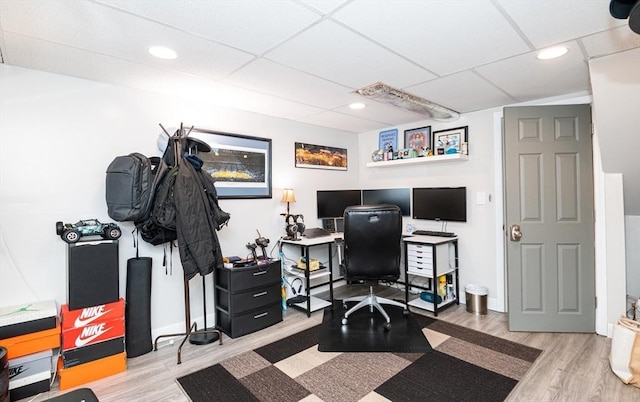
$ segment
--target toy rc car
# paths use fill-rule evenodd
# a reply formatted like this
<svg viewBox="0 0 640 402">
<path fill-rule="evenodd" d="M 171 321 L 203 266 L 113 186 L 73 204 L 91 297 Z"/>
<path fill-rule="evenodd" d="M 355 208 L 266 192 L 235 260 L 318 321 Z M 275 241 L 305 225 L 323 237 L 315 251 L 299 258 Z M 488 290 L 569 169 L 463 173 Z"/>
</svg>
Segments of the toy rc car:
<svg viewBox="0 0 640 402">
<path fill-rule="evenodd" d="M 102 223 L 97 220 L 99 219 L 88 219 L 86 220 L 82 220 L 74 224 L 66 223 L 66 224 L 60 221 L 56 222 L 56 233 L 61 236 L 62 240 L 70 244 L 78 242 L 81 237 L 96 235 L 108 240 L 115 240 L 119 238 L 122 233 L 118 225 L 114 223 Z"/>
</svg>

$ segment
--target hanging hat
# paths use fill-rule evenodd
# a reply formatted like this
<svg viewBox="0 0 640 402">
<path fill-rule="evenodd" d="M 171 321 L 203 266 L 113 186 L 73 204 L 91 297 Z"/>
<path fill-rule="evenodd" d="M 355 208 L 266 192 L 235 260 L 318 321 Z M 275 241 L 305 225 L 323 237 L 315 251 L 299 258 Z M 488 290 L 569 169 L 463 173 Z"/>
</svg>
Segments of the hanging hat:
<svg viewBox="0 0 640 402">
<path fill-rule="evenodd" d="M 619 19 L 627 19 L 629 16 L 632 9 L 639 1 L 637 0 L 611 0 L 610 5 L 610 13 L 614 18 Z"/>
</svg>

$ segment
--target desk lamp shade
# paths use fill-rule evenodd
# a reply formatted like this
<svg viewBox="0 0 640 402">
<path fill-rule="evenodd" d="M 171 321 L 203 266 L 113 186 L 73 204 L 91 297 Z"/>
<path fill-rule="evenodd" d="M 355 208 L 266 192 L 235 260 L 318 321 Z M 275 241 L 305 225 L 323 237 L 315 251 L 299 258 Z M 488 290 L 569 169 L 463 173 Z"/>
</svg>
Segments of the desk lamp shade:
<svg viewBox="0 0 640 402">
<path fill-rule="evenodd" d="M 290 203 L 295 202 L 297 202 L 296 201 L 293 189 L 284 189 L 283 192 L 281 201 L 287 203 L 287 210 L 286 214 L 288 217 L 290 210 Z"/>
</svg>

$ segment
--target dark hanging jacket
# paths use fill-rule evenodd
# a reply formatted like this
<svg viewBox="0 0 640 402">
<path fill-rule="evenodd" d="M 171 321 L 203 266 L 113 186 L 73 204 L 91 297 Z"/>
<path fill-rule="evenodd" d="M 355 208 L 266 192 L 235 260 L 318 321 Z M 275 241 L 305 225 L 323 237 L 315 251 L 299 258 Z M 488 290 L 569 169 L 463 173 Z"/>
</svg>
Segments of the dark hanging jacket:
<svg viewBox="0 0 640 402">
<path fill-rule="evenodd" d="M 214 268 L 222 268 L 223 264 L 221 247 L 216 233 L 229 219 L 229 214 L 219 209 L 213 178 L 205 172 L 200 169 L 202 162 L 199 158 L 192 156 L 181 156 L 179 163 L 179 170 L 175 181 L 174 194 L 176 206 L 176 228 L 179 251 L 185 277 L 190 279 L 198 273 L 206 275 L 212 272 Z"/>
</svg>

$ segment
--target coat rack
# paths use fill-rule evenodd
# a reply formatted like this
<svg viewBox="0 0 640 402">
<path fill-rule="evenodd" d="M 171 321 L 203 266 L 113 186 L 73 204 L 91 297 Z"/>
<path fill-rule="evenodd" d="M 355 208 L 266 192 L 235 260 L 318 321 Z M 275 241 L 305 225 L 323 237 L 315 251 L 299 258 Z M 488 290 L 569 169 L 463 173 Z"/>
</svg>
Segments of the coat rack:
<svg viewBox="0 0 640 402">
<path fill-rule="evenodd" d="M 181 364 L 181 350 L 188 338 L 191 344 L 200 345 L 208 344 L 219 340 L 219 344 L 222 345 L 222 335 L 220 331 L 214 328 L 207 328 L 206 290 L 205 281 L 205 275 L 202 275 L 203 306 L 204 322 L 204 328 L 199 330 L 196 322 L 191 323 L 190 310 L 190 299 L 189 280 L 185 274 L 184 279 L 185 333 L 166 334 L 156 337 L 154 344 L 154 351 L 157 351 L 159 339 L 170 337 L 184 337 L 177 351 L 177 364 Z M 188 139 L 187 144 L 189 154 L 197 153 L 199 149 L 203 152 L 210 152 L 211 148 L 205 143 L 196 139 Z M 173 149 L 169 150 L 174 154 L 167 157 L 173 156 L 173 160 L 174 166 L 177 166 L 181 157 L 182 149 L 179 141 L 173 141 Z M 187 137 L 193 128 L 193 125 L 185 135 L 182 123 L 179 130 L 178 137 Z M 165 134 L 171 138 L 172 136 L 166 131 L 164 127 L 160 124 Z M 168 148 L 164 155 L 167 155 Z"/>
</svg>

